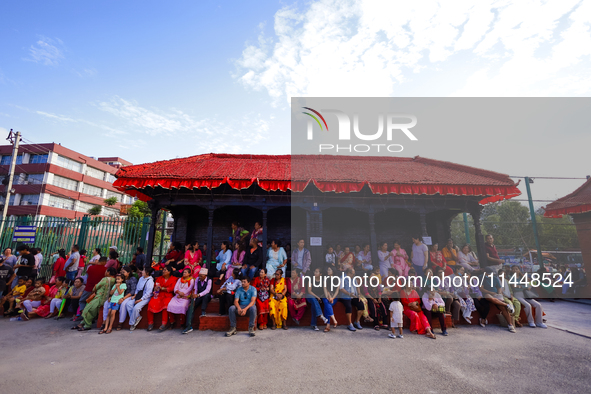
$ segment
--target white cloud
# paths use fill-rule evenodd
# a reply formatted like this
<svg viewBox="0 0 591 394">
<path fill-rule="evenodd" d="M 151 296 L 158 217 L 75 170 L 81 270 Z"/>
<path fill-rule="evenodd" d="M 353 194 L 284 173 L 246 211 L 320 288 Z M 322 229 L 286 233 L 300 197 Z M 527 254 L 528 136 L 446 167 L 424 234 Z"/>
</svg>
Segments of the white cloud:
<svg viewBox="0 0 591 394">
<path fill-rule="evenodd" d="M 58 38 L 52 39 L 44 36 L 40 36 L 37 42 L 29 47 L 29 57 L 22 59 L 24 60 L 54 66 L 58 65 L 59 61 L 64 58 L 64 46 L 62 41 Z"/>
<path fill-rule="evenodd" d="M 257 44 L 247 45 L 237 63 L 238 72 L 235 76 L 244 86 L 257 90 L 266 90 L 275 101 L 288 99 L 292 96 L 384 96 L 401 95 L 402 88 L 412 91 L 412 80 L 425 71 L 443 71 L 447 78 L 437 79 L 446 94 L 473 96 L 584 95 L 591 91 L 591 3 L 578 0 L 562 0 L 514 2 L 503 0 L 464 1 L 380 2 L 369 0 L 319 0 L 301 11 L 294 6 L 284 7 L 275 14 L 273 38 L 261 34 Z M 433 85 L 421 92 L 414 90 L 416 95 L 433 94 Z"/>
<path fill-rule="evenodd" d="M 50 118 L 59 120 L 64 121 L 71 122 L 75 122 L 77 121 L 73 119 L 65 116 L 52 114 L 42 111 L 36 111 L 37 114 L 40 115 Z"/>
<path fill-rule="evenodd" d="M 233 117 L 228 120 L 220 120 L 216 118 L 207 118 L 199 119 L 178 109 L 173 108 L 167 111 L 154 108 L 150 109 L 141 106 L 136 102 L 116 96 L 109 101 L 97 103 L 98 108 L 115 116 L 125 125 L 129 133 L 140 134 L 146 134 L 150 136 L 172 136 L 183 145 L 183 150 L 187 143 L 192 144 L 196 142 L 206 145 L 215 152 L 238 153 L 246 152 L 250 147 L 259 142 L 267 135 L 270 128 L 270 120 L 266 120 L 259 114 L 245 114 L 241 117 Z"/>
</svg>

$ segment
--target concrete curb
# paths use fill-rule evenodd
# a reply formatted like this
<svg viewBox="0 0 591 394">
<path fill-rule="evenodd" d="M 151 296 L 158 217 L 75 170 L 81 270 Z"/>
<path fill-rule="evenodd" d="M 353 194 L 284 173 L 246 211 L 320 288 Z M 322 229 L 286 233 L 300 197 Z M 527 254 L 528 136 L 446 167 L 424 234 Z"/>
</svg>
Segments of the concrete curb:
<svg viewBox="0 0 591 394">
<path fill-rule="evenodd" d="M 569 333 L 583 337 L 590 339 L 591 339 L 591 334 L 587 334 L 575 331 L 559 326 L 558 326 L 551 324 L 546 323 L 548 327 L 563 331 Z"/>
</svg>

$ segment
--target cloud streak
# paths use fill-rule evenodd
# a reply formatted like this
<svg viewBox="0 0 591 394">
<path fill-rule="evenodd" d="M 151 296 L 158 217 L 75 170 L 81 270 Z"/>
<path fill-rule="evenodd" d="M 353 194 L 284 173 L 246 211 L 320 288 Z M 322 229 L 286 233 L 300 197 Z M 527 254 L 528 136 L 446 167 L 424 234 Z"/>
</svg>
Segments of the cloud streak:
<svg viewBox="0 0 591 394">
<path fill-rule="evenodd" d="M 51 66 L 57 66 L 62 59 L 64 59 L 64 46 L 62 41 L 58 38 L 53 39 L 48 37 L 40 36 L 37 42 L 29 47 L 29 57 L 22 59 L 24 60 Z"/>
<path fill-rule="evenodd" d="M 209 118 L 199 119 L 176 108 L 172 108 L 166 111 L 155 108 L 148 108 L 141 106 L 137 101 L 124 99 L 117 95 L 107 101 L 99 102 L 94 104 L 99 110 L 112 115 L 115 119 L 116 125 L 107 125 L 108 120 L 98 123 L 65 115 L 51 113 L 43 111 L 36 111 L 26 110 L 55 121 L 71 123 L 78 123 L 98 128 L 106 132 L 104 136 L 117 139 L 119 146 L 127 149 L 140 148 L 146 145 L 146 140 L 167 139 L 171 138 L 179 143 L 179 151 L 188 150 L 189 154 L 195 154 L 191 147 L 198 149 L 207 146 L 212 152 L 241 153 L 248 152 L 251 147 L 260 142 L 269 135 L 270 125 L 272 118 L 266 119 L 258 113 L 246 113 L 241 116 L 222 121 L 216 118 Z"/>
</svg>

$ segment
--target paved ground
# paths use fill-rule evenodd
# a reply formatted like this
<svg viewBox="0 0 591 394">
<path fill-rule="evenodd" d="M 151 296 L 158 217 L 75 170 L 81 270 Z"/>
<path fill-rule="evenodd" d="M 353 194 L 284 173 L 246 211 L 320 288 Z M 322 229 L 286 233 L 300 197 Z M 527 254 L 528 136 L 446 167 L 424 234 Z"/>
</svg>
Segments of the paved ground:
<svg viewBox="0 0 591 394">
<path fill-rule="evenodd" d="M 3 394 L 50 393 L 103 393 L 288 392 L 346 392 L 487 393 L 589 393 L 591 385 L 591 339 L 554 328 L 544 329 L 523 328 L 512 334 L 496 325 L 485 328 L 464 326 L 450 331 L 450 336 L 433 340 L 406 333 L 404 339 L 388 339 L 385 331 L 376 332 L 371 329 L 351 333 L 340 328 L 329 333 L 313 332 L 307 328 L 258 332 L 254 339 L 242 333 L 228 339 L 218 332 L 195 332 L 182 336 L 179 330 L 162 333 L 139 331 L 134 332 L 122 331 L 106 335 L 97 335 L 97 330 L 81 333 L 70 330 L 71 322 L 34 320 L 27 322 L 12 322 L 0 318 L 0 348 L 4 357 L 0 367 L 0 390 Z M 549 324 L 557 323 L 552 313 L 579 317 L 568 322 L 570 329 L 589 327 L 591 306 L 561 302 L 548 306 Z"/>
</svg>

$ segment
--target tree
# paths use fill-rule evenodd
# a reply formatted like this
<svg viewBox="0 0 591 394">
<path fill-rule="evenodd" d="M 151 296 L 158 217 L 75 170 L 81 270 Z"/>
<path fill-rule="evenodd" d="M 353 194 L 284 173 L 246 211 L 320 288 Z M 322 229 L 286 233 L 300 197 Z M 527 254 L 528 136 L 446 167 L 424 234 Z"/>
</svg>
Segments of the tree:
<svg viewBox="0 0 591 394">
<path fill-rule="evenodd" d="M 140 200 L 136 200 L 128 210 L 128 216 L 131 217 L 143 218 L 145 216 L 151 216 L 151 211 L 149 208 L 147 203 Z"/>
<path fill-rule="evenodd" d="M 101 214 L 102 208 L 100 205 L 95 205 L 87 211 L 89 214 L 94 216 L 99 215 Z"/>
<path fill-rule="evenodd" d="M 142 231 L 144 217 L 151 217 L 151 212 L 147 203 L 139 200 L 136 200 L 128 210 L 128 217 L 125 223 L 122 236 L 127 243 L 139 244 Z M 160 243 L 160 233 L 157 232 L 155 238 L 155 244 L 157 240 Z"/>
<path fill-rule="evenodd" d="M 104 200 L 105 205 L 110 206 L 111 206 L 115 205 L 118 201 L 117 197 L 113 196 L 114 197 L 110 197 Z"/>
</svg>

